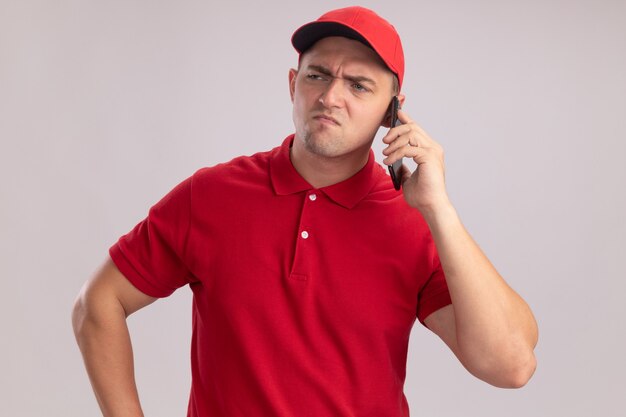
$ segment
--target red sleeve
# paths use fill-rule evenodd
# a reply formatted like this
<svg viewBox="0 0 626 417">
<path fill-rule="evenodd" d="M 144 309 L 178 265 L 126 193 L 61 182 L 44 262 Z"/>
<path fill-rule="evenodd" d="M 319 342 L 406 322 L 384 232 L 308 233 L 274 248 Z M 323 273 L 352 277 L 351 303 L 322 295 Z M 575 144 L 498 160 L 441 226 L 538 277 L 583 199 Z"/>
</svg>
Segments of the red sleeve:
<svg viewBox="0 0 626 417">
<path fill-rule="evenodd" d="M 424 320 L 432 313 L 443 307 L 451 304 L 451 300 L 444 274 L 438 255 L 435 255 L 434 268 L 430 277 L 419 293 L 418 300 L 418 307 L 417 316 L 420 322 L 425 325 Z"/>
<path fill-rule="evenodd" d="M 191 177 L 177 186 L 160 201 L 150 209 L 148 217 L 138 224 L 128 234 L 124 235 L 109 250 L 111 258 L 123 275 L 138 289 L 148 295 L 155 297 L 165 297 L 170 295 L 178 288 L 190 282 L 191 277 L 186 260 L 186 247 L 190 225 Z"/>
</svg>

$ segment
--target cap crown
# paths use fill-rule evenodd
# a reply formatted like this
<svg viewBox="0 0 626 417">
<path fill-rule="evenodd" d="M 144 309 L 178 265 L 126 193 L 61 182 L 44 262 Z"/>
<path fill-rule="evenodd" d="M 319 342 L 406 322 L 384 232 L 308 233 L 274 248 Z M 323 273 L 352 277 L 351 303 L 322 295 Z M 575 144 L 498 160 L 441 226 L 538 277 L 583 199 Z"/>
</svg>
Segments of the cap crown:
<svg viewBox="0 0 626 417">
<path fill-rule="evenodd" d="M 398 77 L 399 85 L 402 85 L 404 73 L 404 55 L 400 38 L 394 26 L 371 10 L 358 6 L 353 6 L 327 12 L 315 21 L 304 25 L 294 32 L 292 39 L 292 44 L 299 53 L 303 53 L 320 39 L 331 36 L 341 36 L 357 40 L 372 48 L 380 57 L 390 70 Z"/>
</svg>

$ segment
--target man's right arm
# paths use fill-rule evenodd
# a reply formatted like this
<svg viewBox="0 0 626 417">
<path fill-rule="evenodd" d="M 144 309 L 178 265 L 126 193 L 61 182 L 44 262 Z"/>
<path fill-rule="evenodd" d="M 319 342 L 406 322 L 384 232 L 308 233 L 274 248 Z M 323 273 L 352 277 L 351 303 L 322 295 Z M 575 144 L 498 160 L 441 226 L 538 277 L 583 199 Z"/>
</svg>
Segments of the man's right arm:
<svg viewBox="0 0 626 417">
<path fill-rule="evenodd" d="M 156 298 L 146 295 L 132 285 L 109 258 L 96 274 L 85 283 L 75 303 L 72 315 L 72 322 L 77 342 L 82 353 L 86 369 L 104 417 L 129 416 L 136 417 L 143 416 L 135 383 L 132 347 L 126 319 L 132 313 L 154 302 Z"/>
</svg>

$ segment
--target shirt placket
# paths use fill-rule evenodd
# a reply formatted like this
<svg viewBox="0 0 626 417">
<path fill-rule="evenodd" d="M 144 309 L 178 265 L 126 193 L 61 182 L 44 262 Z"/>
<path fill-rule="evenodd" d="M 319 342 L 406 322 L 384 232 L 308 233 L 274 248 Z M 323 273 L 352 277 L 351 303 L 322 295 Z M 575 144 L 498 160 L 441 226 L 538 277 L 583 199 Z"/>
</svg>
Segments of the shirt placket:
<svg viewBox="0 0 626 417">
<path fill-rule="evenodd" d="M 315 226 L 315 214 L 316 210 L 319 205 L 319 194 L 315 189 L 307 192 L 300 216 L 300 220 L 298 228 L 294 258 L 290 275 L 291 279 L 299 281 L 309 281 L 311 273 L 310 264 L 313 247 L 313 241 L 317 238 Z"/>
</svg>

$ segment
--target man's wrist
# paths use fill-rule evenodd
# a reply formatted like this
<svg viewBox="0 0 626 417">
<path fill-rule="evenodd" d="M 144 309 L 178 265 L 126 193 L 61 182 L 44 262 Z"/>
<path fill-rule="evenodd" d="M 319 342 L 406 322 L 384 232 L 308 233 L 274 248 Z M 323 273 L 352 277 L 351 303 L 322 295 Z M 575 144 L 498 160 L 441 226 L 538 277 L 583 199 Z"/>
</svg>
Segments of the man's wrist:
<svg viewBox="0 0 626 417">
<path fill-rule="evenodd" d="M 422 215 L 432 231 L 435 231 L 432 229 L 440 229 L 447 225 L 451 225 L 461 222 L 455 208 L 449 200 L 436 205 L 433 205 L 419 209 Z"/>
</svg>

